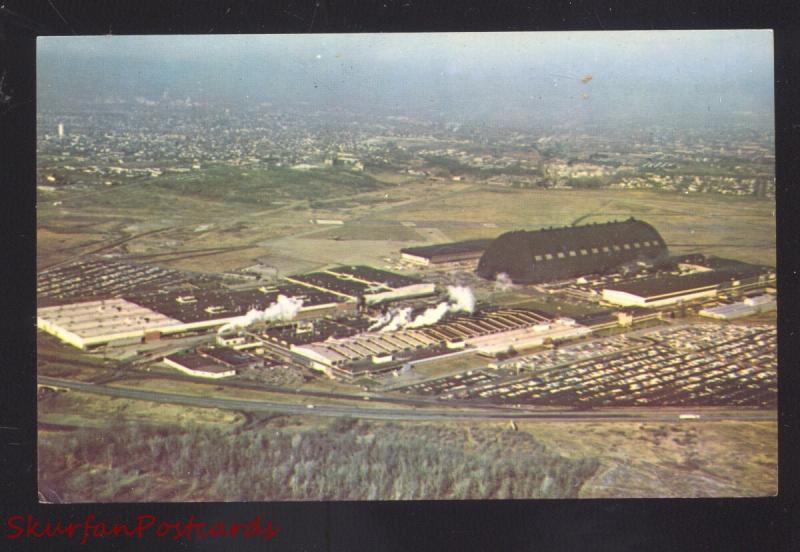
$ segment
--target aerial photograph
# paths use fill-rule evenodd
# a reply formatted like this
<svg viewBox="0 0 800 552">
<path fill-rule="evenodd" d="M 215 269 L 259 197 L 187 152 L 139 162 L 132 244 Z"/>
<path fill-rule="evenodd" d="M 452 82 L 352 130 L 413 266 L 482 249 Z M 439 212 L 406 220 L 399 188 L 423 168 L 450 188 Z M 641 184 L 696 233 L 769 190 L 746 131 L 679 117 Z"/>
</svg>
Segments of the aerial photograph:
<svg viewBox="0 0 800 552">
<path fill-rule="evenodd" d="M 50 503 L 515 499 L 774 496 L 778 486 L 776 256 L 773 37 L 769 30 L 245 35 L 54 36 L 37 38 L 36 325 L 39 502 Z"/>
</svg>

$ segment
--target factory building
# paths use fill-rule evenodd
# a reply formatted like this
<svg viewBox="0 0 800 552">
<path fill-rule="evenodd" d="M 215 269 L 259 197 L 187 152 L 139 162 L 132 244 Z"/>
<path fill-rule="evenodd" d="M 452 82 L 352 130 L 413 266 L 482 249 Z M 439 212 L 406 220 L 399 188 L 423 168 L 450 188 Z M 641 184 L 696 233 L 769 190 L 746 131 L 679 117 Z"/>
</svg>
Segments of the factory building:
<svg viewBox="0 0 800 552">
<path fill-rule="evenodd" d="M 745 298 L 743 301 L 730 304 L 721 305 L 700 310 L 698 314 L 710 318 L 721 320 L 731 320 L 762 313 L 776 310 L 777 306 L 776 297 L 767 294 Z"/>
<path fill-rule="evenodd" d="M 323 271 L 287 277 L 286 280 L 295 284 L 337 296 L 346 300 L 357 301 L 362 299 L 368 304 L 373 304 L 435 294 L 435 284 L 423 282 L 417 279 L 365 266 L 354 265 L 336 267 Z"/>
<path fill-rule="evenodd" d="M 589 334 L 591 330 L 568 319 L 553 319 L 535 310 L 515 309 L 487 310 L 468 315 L 458 315 L 431 326 L 387 332 L 368 332 L 341 338 L 331 338 L 317 342 L 283 343 L 296 358 L 310 367 L 324 372 L 331 377 L 351 380 L 366 375 L 381 373 L 396 369 L 402 364 L 426 358 L 454 353 L 467 348 L 490 355 L 506 352 L 511 347 L 522 349 L 542 345 L 548 340 L 567 339 Z"/>
<path fill-rule="evenodd" d="M 425 266 L 471 261 L 478 261 L 493 239 L 476 239 L 471 240 L 417 247 L 404 248 L 400 250 L 402 260 Z"/>
<path fill-rule="evenodd" d="M 774 274 L 745 274 L 728 270 L 714 270 L 681 275 L 660 276 L 610 285 L 602 290 L 603 301 L 617 305 L 653 308 L 695 300 L 715 297 L 721 290 L 742 291 L 764 286 L 774 281 Z"/>
<path fill-rule="evenodd" d="M 128 300 L 147 307 L 188 324 L 192 324 L 192 329 L 217 327 L 232 321 L 253 309 L 264 310 L 277 301 L 280 295 L 302 301 L 302 306 L 294 317 L 299 319 L 319 317 L 356 311 L 356 304 L 345 297 L 324 291 L 290 283 L 262 287 L 246 290 L 196 290 L 189 292 L 178 291 L 126 296 Z"/>
<path fill-rule="evenodd" d="M 165 356 L 163 360 L 164 364 L 172 367 L 188 375 L 212 379 L 218 379 L 235 375 L 242 369 L 255 367 L 264 362 L 259 359 L 227 348 L 200 349 L 195 353 L 182 353 Z"/>
<path fill-rule="evenodd" d="M 110 299 L 39 308 L 37 312 L 37 327 L 42 330 L 55 336 L 66 343 L 84 350 L 98 345 L 136 343 L 141 341 L 146 334 L 154 331 L 165 332 L 179 332 L 183 325 L 181 321 L 136 304 L 120 299 Z"/>
<path fill-rule="evenodd" d="M 658 232 L 646 222 L 631 218 L 624 221 L 546 229 L 534 231 L 513 231 L 501 235 L 490 244 L 480 259 L 476 272 L 481 277 L 492 280 L 502 273 L 508 275 L 514 283 L 529 284 L 558 281 L 589 274 L 604 273 L 618 269 L 627 264 L 642 261 L 651 262 L 665 258 L 668 254 L 667 246 Z"/>
<path fill-rule="evenodd" d="M 129 345 L 156 338 L 159 334 L 173 334 L 185 332 L 210 330 L 235 321 L 253 309 L 264 310 L 277 301 L 280 294 L 304 302 L 294 316 L 298 320 L 355 312 L 358 305 L 339 296 L 302 286 L 281 285 L 241 291 L 207 290 L 161 292 L 127 296 L 122 298 L 75 303 L 39 308 L 37 312 L 37 327 L 74 346 L 85 349 L 106 345 Z"/>
</svg>

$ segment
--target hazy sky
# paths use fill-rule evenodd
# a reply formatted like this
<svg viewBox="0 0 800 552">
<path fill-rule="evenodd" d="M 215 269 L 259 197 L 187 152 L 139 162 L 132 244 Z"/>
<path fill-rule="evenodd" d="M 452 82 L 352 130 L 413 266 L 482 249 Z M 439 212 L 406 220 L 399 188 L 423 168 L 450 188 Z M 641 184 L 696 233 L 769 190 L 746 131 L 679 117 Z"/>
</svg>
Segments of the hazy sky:
<svg viewBox="0 0 800 552">
<path fill-rule="evenodd" d="M 43 106 L 59 100 L 113 96 L 186 97 L 201 100 L 272 102 L 305 101 L 321 104 L 405 112 L 429 108 L 457 116 L 493 117 L 544 116 L 610 117 L 632 115 L 685 119 L 716 117 L 752 112 L 771 123 L 773 96 L 772 32 L 748 29 L 744 31 L 679 31 L 504 33 L 144 36 L 47 37 L 38 39 L 38 74 L 40 100 Z"/>
</svg>

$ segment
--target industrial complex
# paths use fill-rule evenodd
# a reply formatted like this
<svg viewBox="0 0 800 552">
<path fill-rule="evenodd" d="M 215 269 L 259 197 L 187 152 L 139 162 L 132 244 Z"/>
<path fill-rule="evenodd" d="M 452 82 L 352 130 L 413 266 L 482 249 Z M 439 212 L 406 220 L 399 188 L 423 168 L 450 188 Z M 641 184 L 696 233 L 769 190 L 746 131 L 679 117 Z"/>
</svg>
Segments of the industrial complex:
<svg viewBox="0 0 800 552">
<path fill-rule="evenodd" d="M 628 341 L 617 351 L 619 335 L 693 315 L 723 321 L 769 312 L 775 308 L 775 269 L 699 254 L 670 256 L 666 242 L 652 225 L 632 218 L 624 221 L 504 233 L 492 240 L 475 240 L 399 249 L 398 260 L 417 267 L 408 275 L 362 265 L 336 265 L 267 282 L 244 280 L 234 285 L 215 275 L 192 273 L 95 257 L 41 272 L 39 276 L 38 328 L 73 346 L 89 351 L 128 348 L 134 355 L 194 377 L 216 379 L 285 368 L 349 383 L 389 386 L 412 378 L 417 365 L 461 357 L 483 358 L 486 371 L 436 383 L 406 385 L 403 392 L 435 393 L 444 397 L 463 391 L 472 399 L 510 400 L 530 396 L 533 404 L 554 404 L 562 399 L 570 404 L 645 404 L 671 397 L 669 393 L 634 392 L 635 388 L 670 382 L 670 363 L 661 363 L 664 378 L 643 368 L 623 390 L 600 383 L 609 367 L 649 358 L 633 352 L 655 341 Z M 426 274 L 471 262 L 479 289 L 483 282 L 505 281 L 541 306 L 494 304 L 491 293 L 477 298 L 470 286 L 446 285 Z M 551 354 L 610 339 L 604 350 L 631 361 L 603 359 L 577 366 L 573 378 L 544 375 Z M 759 337 L 759 358 L 767 360 L 773 338 Z M 561 312 L 561 301 L 575 302 L 580 313 L 568 316 Z M 665 358 L 686 359 L 682 348 L 664 351 Z M 589 362 L 567 355 L 564 362 Z M 695 396 L 675 391 L 675 397 Z M 752 384 L 763 391 L 758 377 Z M 517 378 L 521 369 L 529 376 Z"/>
</svg>

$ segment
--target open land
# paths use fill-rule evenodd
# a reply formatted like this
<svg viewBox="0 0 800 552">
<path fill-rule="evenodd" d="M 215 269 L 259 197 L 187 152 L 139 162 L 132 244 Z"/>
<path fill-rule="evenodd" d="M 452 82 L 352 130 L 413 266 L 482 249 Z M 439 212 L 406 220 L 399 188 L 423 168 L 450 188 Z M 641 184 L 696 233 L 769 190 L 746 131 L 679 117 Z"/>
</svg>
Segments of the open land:
<svg viewBox="0 0 800 552">
<path fill-rule="evenodd" d="M 681 331 L 681 323 L 700 329 L 682 342 L 579 341 L 577 352 L 554 342 L 510 347 L 509 358 L 459 349 L 441 358 L 414 358 L 404 368 L 348 380 L 330 378 L 305 366 L 288 366 L 285 352 L 265 355 L 261 366 L 220 381 L 195 378 L 158 362 L 166 355 L 214 343 L 215 333 L 185 335 L 118 349 L 79 351 L 40 331 L 38 338 L 40 490 L 48 500 L 58 502 L 268 500 L 756 496 L 774 495 L 777 488 L 777 445 L 774 310 L 735 322 L 753 332 L 696 351 L 690 344 L 725 331 L 684 308 L 642 324 L 608 331 L 632 337 L 650 327 Z M 363 139 L 363 165 L 340 153 L 321 155 L 324 148 L 302 132 L 265 144 L 263 128 L 247 129 L 235 147 L 253 147 L 247 157 L 188 127 L 215 158 L 189 161 L 181 147 L 128 143 L 127 127 L 113 136 L 90 129 L 72 144 L 82 155 L 63 154 L 61 137 L 46 137 L 37 200 L 37 263 L 39 271 L 99 257 L 133 265 L 131 279 L 142 278 L 138 266 L 160 266 L 164 285 L 189 289 L 175 271 L 193 273 L 192 294 L 221 278 L 246 287 L 245 268 L 265 268 L 268 281 L 343 264 L 364 265 L 417 277 L 446 290 L 451 283 L 470 287 L 481 307 L 534 309 L 551 319 L 609 314 L 598 299 L 499 284 L 478 278 L 470 266 L 423 267 L 401 261 L 400 248 L 494 237 L 511 230 L 530 230 L 637 218 L 656 227 L 673 255 L 704 253 L 774 268 L 776 260 L 774 185 L 769 166 L 769 140 L 760 136 L 738 153 L 719 147 L 722 136 L 700 138 L 685 154 L 662 153 L 662 144 L 630 145 L 618 174 L 586 151 L 598 145 L 584 136 L 549 139 L 495 136 L 479 145 L 469 130 L 444 130 L 408 120 L 393 137 Z M 84 151 L 117 139 L 119 151 L 88 161 Z M 433 298 L 401 303 L 411 310 L 433 306 Z"/>
<path fill-rule="evenodd" d="M 162 264 L 192 271 L 227 270 L 244 267 L 261 257 L 285 274 L 314 269 L 337 262 L 370 264 L 381 268 L 403 246 L 492 237 L 510 229 L 533 229 L 571 224 L 578 219 L 588 223 L 632 217 L 648 219 L 662 234 L 674 254 L 700 252 L 729 257 L 734 250 L 738 260 L 759 264 L 775 265 L 774 205 L 763 200 L 715 195 L 687 196 L 650 191 L 608 190 L 492 190 L 477 184 L 442 185 L 437 182 L 417 182 L 379 192 L 355 192 L 349 199 L 352 205 L 329 212 L 309 206 L 309 201 L 287 198 L 284 205 L 271 207 L 252 202 L 224 203 L 202 187 L 188 187 L 181 193 L 153 184 L 132 185 L 75 199 L 64 198 L 58 207 L 41 203 L 38 217 L 48 225 L 39 229 L 38 246 L 41 266 L 103 249 L 116 241 L 127 240 L 118 246 L 128 259 L 155 260 Z M 147 204 L 169 205 L 168 216 L 155 221 Z M 335 227 L 313 224 L 311 219 L 339 219 L 345 224 Z M 119 207 L 113 208 L 97 200 L 106 197 Z M 402 222 L 413 222 L 415 227 L 404 226 Z M 156 232 L 146 233 L 157 224 Z"/>
<path fill-rule="evenodd" d="M 472 182 L 454 187 L 412 180 L 401 187 L 378 192 L 356 190 L 342 206 L 328 212 L 323 200 L 311 207 L 305 198 L 285 197 L 280 205 L 233 197 L 217 197 L 210 188 L 185 186 L 178 192 L 167 186 L 142 183 L 82 198 L 65 199 L 59 207 L 40 206 L 39 255 L 46 265 L 97 251 L 119 252 L 127 260 L 151 261 L 163 266 L 199 272 L 231 271 L 260 261 L 278 268 L 280 274 L 308 271 L 339 262 L 388 267 L 400 247 L 494 236 L 505 230 L 570 224 L 579 218 L 587 222 L 638 217 L 651 221 L 663 234 L 676 253 L 701 251 L 725 256 L 735 249 L 737 258 L 754 263 L 775 264 L 774 211 L 769 202 L 720 196 L 686 197 L 650 191 L 577 190 L 492 190 Z M 545 485 L 541 478 L 530 496 L 633 497 L 660 496 L 755 496 L 775 494 L 776 425 L 772 422 L 730 420 L 725 422 L 638 422 L 616 421 L 577 422 L 517 421 L 520 430 L 560 458 L 590 465 L 577 482 Z M 210 484 L 193 483 L 147 463 L 146 456 L 112 459 L 109 464 L 49 468 L 49 451 L 71 433 L 85 440 L 85 430 L 99 431 L 98 439 L 107 444 L 109 421 L 172 429 L 178 436 L 192 427 L 215 427 L 224 434 L 235 432 L 254 414 L 71 392 L 40 402 L 41 441 L 47 484 L 70 500 L 204 500 L 333 497 L 331 488 L 311 491 L 299 484 L 290 495 L 267 486 L 235 496 L 220 480 L 241 477 L 222 470 L 211 472 Z M 365 406 L 360 396 L 351 401 L 316 397 L 296 397 L 243 389 L 219 390 L 209 384 L 150 380 L 118 382 L 117 386 L 180 392 L 208 396 L 250 398 L 298 404 Z M 109 369 L 79 353 L 54 358 L 51 337 L 40 339 L 40 375 L 93 380 Z M 473 430 L 485 435 L 506 431 L 500 421 L 478 420 L 448 424 L 455 433 L 447 454 L 470 455 L 477 445 L 468 437 Z M 486 359 L 462 356 L 418 365 L 415 378 L 433 379 L 482 368 Z M 486 294 L 486 298 L 501 305 L 553 309 L 552 302 L 517 289 Z M 436 496 L 479 498 L 523 495 L 511 488 L 466 488 Z M 294 415 L 278 432 L 317 431 L 324 418 Z M 354 393 L 351 385 L 316 379 L 300 386 L 305 391 Z M 366 497 L 407 498 L 427 495 L 399 486 L 370 490 Z M 574 316 L 595 311 L 593 306 L 576 302 L 558 304 L 564 315 Z M 153 220 L 151 206 L 151 201 L 171 205 L 167 218 Z M 395 427 L 414 432 L 427 422 L 397 421 Z M 88 480 L 105 489 L 100 495 L 82 494 Z M 254 437 L 272 431 L 268 422 L 246 430 Z M 342 226 L 317 225 L 311 219 L 342 219 Z M 314 485 L 320 479 L 308 467 L 304 476 Z M 434 456 L 431 466 L 441 470 L 440 456 Z M 393 406 L 372 401 L 370 409 Z M 371 426 L 365 433 L 379 435 Z"/>
</svg>

